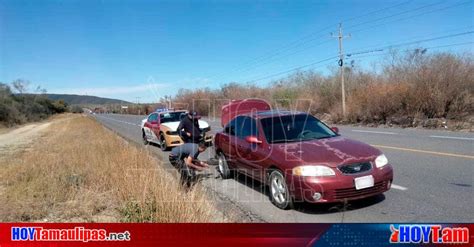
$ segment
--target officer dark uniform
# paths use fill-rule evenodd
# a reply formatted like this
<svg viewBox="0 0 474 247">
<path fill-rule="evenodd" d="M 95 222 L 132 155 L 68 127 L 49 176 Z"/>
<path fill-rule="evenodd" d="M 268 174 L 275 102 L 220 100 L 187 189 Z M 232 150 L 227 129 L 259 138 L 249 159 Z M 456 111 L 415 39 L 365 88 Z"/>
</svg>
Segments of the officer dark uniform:
<svg viewBox="0 0 474 247">
<path fill-rule="evenodd" d="M 197 143 L 201 142 L 202 138 L 202 132 L 200 128 L 199 129 L 199 124 L 198 120 L 200 117 L 194 110 L 193 112 L 189 112 L 187 117 L 185 117 L 181 120 L 177 130 L 180 136 L 186 144 L 187 143 Z"/>
</svg>

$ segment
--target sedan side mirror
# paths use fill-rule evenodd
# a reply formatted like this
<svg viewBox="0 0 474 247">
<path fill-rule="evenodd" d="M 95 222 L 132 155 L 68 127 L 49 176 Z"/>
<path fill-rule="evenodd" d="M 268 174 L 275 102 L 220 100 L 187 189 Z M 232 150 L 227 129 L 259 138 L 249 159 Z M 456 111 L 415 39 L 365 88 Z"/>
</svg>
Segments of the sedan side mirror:
<svg viewBox="0 0 474 247">
<path fill-rule="evenodd" d="M 263 142 L 260 140 L 255 136 L 248 136 L 244 139 L 249 143 L 256 144 L 260 144 Z"/>
<path fill-rule="evenodd" d="M 331 127 L 332 130 L 337 134 L 339 134 L 339 130 L 338 127 Z"/>
</svg>

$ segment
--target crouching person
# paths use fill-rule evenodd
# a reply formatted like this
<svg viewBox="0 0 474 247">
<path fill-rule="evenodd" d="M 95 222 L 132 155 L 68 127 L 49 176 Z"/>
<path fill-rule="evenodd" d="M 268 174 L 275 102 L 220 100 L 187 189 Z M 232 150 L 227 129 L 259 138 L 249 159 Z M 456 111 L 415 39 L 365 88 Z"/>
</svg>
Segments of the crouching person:
<svg viewBox="0 0 474 247">
<path fill-rule="evenodd" d="M 179 171 L 181 176 L 181 182 L 185 185 L 189 186 L 193 183 L 196 176 L 195 170 L 200 171 L 207 169 L 209 167 L 207 163 L 198 160 L 199 154 L 205 151 L 207 147 L 204 143 L 194 144 L 196 143 L 186 143 L 184 144 L 173 148 L 169 155 L 169 159 L 171 164 L 176 167 Z"/>
</svg>

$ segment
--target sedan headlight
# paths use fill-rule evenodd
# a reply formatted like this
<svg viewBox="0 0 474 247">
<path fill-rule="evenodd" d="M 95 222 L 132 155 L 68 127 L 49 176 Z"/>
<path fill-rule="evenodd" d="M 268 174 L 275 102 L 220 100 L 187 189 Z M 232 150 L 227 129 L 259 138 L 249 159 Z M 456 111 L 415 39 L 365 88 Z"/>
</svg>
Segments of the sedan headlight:
<svg viewBox="0 0 474 247">
<path fill-rule="evenodd" d="M 386 156 L 383 154 L 379 155 L 375 160 L 375 163 L 377 168 L 380 168 L 388 164 L 388 160 Z"/>
<path fill-rule="evenodd" d="M 335 174 L 334 170 L 326 166 L 314 165 L 316 166 L 311 165 L 308 165 L 304 166 L 300 166 L 293 168 L 293 175 L 302 176 L 334 176 Z"/>
</svg>

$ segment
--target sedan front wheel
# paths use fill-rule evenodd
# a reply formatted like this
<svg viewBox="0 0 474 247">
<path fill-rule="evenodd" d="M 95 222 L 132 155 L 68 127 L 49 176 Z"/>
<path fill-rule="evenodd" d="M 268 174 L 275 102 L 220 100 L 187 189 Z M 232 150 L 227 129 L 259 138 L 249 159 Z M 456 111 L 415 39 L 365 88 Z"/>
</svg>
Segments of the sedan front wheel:
<svg viewBox="0 0 474 247">
<path fill-rule="evenodd" d="M 218 162 L 218 170 L 222 178 L 223 179 L 227 179 L 231 177 L 232 176 L 232 172 L 229 167 L 226 159 L 225 155 L 221 153 L 220 152 L 217 156 Z"/>
<path fill-rule="evenodd" d="M 281 209 L 288 209 L 293 208 L 293 200 L 289 192 L 287 184 L 285 179 L 281 171 L 277 170 L 271 171 L 269 179 L 270 197 L 271 202 L 276 206 Z"/>
</svg>

